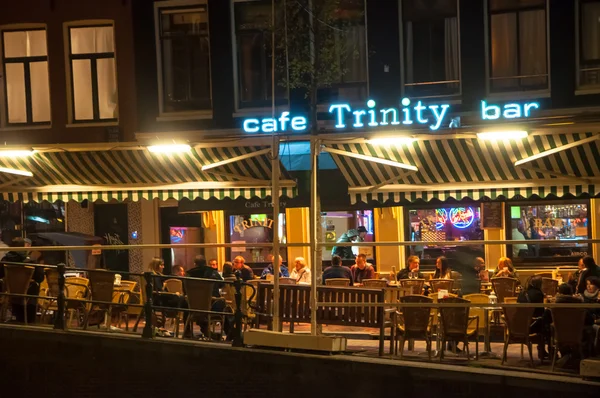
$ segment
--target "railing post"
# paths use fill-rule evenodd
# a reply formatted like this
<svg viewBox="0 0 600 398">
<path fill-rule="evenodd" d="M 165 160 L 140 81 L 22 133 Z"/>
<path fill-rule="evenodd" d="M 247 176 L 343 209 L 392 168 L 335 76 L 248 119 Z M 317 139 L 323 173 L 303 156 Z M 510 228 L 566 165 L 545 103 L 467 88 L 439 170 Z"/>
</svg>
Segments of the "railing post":
<svg viewBox="0 0 600 398">
<path fill-rule="evenodd" d="M 242 320 L 243 314 L 241 309 L 242 303 L 242 294 L 241 290 L 242 286 L 242 280 L 240 277 L 239 273 L 236 273 L 236 279 L 234 282 L 235 291 L 235 295 L 236 309 L 234 315 L 234 325 L 232 347 L 243 347 L 242 324 Z"/>
<path fill-rule="evenodd" d="M 64 292 L 65 286 L 65 264 L 61 263 L 57 265 L 58 277 L 58 287 L 57 306 L 57 310 L 55 314 L 54 329 L 64 330 L 65 326 L 65 296 Z"/>
<path fill-rule="evenodd" d="M 150 339 L 154 337 L 154 329 L 152 321 L 152 310 L 153 302 L 152 304 L 153 288 L 153 276 L 151 272 L 144 273 L 144 278 L 146 283 L 144 287 L 142 287 L 146 289 L 146 300 L 144 304 L 145 324 L 142 334 L 142 338 L 150 338 Z"/>
</svg>

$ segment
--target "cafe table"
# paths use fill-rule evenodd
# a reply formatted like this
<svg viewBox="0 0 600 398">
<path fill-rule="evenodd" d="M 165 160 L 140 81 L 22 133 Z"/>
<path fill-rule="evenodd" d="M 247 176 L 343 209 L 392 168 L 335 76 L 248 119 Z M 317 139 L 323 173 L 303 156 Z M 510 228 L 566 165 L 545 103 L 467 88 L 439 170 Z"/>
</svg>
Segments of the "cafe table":
<svg viewBox="0 0 600 398">
<path fill-rule="evenodd" d="M 493 352 L 492 352 L 491 348 L 490 329 L 490 324 L 489 320 L 490 316 L 490 311 L 500 310 L 498 307 L 487 306 L 489 307 L 482 307 L 484 314 L 484 350 L 478 355 L 483 358 L 494 359 L 499 359 L 499 356 Z"/>
</svg>

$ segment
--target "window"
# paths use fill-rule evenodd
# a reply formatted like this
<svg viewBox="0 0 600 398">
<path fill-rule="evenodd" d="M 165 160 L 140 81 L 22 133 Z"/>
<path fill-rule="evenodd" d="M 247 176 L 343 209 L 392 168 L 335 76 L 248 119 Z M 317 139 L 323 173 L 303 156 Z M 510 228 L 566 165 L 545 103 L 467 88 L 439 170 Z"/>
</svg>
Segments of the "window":
<svg viewBox="0 0 600 398">
<path fill-rule="evenodd" d="M 194 2 L 184 2 L 170 1 L 157 3 L 157 44 L 159 60 L 160 113 L 166 113 L 211 110 L 211 83 L 208 14 L 206 1 Z M 172 7 L 178 3 L 188 4 L 188 6 Z M 171 7 L 160 7 L 168 4 Z"/>
<path fill-rule="evenodd" d="M 262 263 L 267 262 L 268 256 L 272 250 L 264 247 L 262 248 L 252 247 L 252 243 L 273 243 L 273 228 L 278 228 L 279 240 L 281 244 L 287 243 L 286 234 L 286 223 L 285 214 L 280 213 L 278 223 L 274 222 L 272 213 L 268 214 L 232 215 L 229 218 L 229 228 L 230 242 L 239 245 L 231 248 L 231 258 L 240 255 L 244 257 L 246 263 Z M 282 248 L 280 252 L 284 262 L 288 260 L 286 250 Z"/>
<path fill-rule="evenodd" d="M 545 90 L 549 87 L 548 72 L 546 13 L 546 0 L 489 0 L 489 41 L 490 73 L 489 89 L 491 93 L 519 91 L 526 90 Z"/>
<path fill-rule="evenodd" d="M 329 29 L 338 51 L 333 61 L 338 63 L 340 72 L 339 76 L 335 77 L 331 85 L 319 89 L 317 94 L 319 103 L 343 100 L 349 102 L 356 102 L 363 101 L 367 98 L 368 92 L 367 78 L 368 74 L 367 63 L 367 42 L 365 16 L 365 0 L 340 0 L 338 9 L 336 13 L 338 30 Z"/>
<path fill-rule="evenodd" d="M 600 1 L 588 1 L 582 0 L 579 4 L 579 29 L 578 36 L 579 40 L 578 81 L 578 87 L 583 88 L 596 87 L 600 86 Z"/>
<path fill-rule="evenodd" d="M 372 210 L 360 210 L 358 211 L 340 211 L 326 212 L 322 213 L 322 234 L 321 241 L 330 243 L 330 245 L 322 248 L 322 261 L 330 261 L 332 256 L 332 250 L 336 242 L 351 230 L 355 233 L 357 228 L 361 226 L 365 227 L 367 233 L 359 236 L 359 242 L 374 242 L 374 222 Z M 360 253 L 365 254 L 371 263 L 374 258 L 374 252 L 373 247 L 357 247 L 350 247 L 355 257 Z M 345 256 L 342 260 L 348 260 L 351 256 Z M 352 265 L 355 262 L 352 260 L 348 262 Z"/>
<path fill-rule="evenodd" d="M 434 241 L 450 241 L 483 240 L 484 236 L 480 223 L 480 210 L 478 205 L 458 205 L 454 207 L 446 206 L 436 208 L 412 209 L 408 211 L 410 227 L 408 236 L 410 241 L 420 242 L 419 246 L 409 246 L 410 255 L 415 255 L 421 258 L 424 265 L 433 266 L 437 257 L 444 256 L 450 259 L 452 267 L 461 264 L 472 264 L 475 257 L 484 257 L 484 249 L 483 245 L 463 246 L 436 246 L 426 243 Z"/>
<path fill-rule="evenodd" d="M 402 0 L 402 7 L 404 74 L 404 88 L 405 96 L 412 97 L 444 96 L 460 94 L 460 69 L 458 0 L 444 0 L 433 2 L 418 0 Z"/>
<path fill-rule="evenodd" d="M 509 245 L 508 255 L 512 255 L 514 263 L 547 262 L 576 263 L 580 257 L 588 255 L 589 248 L 587 243 L 578 243 L 578 240 L 589 239 L 589 230 L 588 207 L 587 201 L 575 201 L 564 203 L 547 203 L 514 205 L 510 205 L 510 226 L 507 230 L 508 239 L 515 240 L 524 240 L 523 244 Z M 528 244 L 527 240 L 552 240 L 552 245 Z"/>
<path fill-rule="evenodd" d="M 4 74 L 4 119 L 6 125 L 33 124 L 49 124 L 51 120 L 46 29 L 32 29 L 30 30 L 6 30 L 2 32 L 2 63 Z"/>
<path fill-rule="evenodd" d="M 109 25 L 101 26 L 69 26 L 69 53 L 71 86 L 72 118 L 73 122 L 108 121 L 115 121 L 118 116 L 118 107 L 114 36 L 114 27 Z"/>
<path fill-rule="evenodd" d="M 237 66 L 238 94 L 239 107 L 264 107 L 272 105 L 272 11 L 271 0 L 261 0 L 259 1 L 244 1 L 234 3 L 234 10 Z M 275 67 L 275 101 L 276 105 L 286 104 L 287 100 L 287 90 L 282 83 L 284 79 L 284 68 Z M 276 47 L 276 51 L 284 54 L 276 54 L 276 62 L 285 59 L 285 51 Z M 283 17 L 276 15 L 276 23 L 283 21 Z"/>
</svg>

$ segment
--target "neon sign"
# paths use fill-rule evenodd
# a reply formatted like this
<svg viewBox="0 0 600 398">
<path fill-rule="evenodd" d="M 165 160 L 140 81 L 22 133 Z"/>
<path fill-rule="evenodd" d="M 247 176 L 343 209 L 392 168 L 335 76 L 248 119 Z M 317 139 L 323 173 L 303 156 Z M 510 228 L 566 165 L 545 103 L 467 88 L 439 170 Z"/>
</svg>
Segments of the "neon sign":
<svg viewBox="0 0 600 398">
<path fill-rule="evenodd" d="M 448 218 L 448 214 L 446 210 L 446 209 L 441 208 L 443 209 L 436 209 L 436 229 L 439 230 L 443 228 L 443 227 L 446 223 Z"/>
<path fill-rule="evenodd" d="M 451 208 L 449 214 L 450 220 L 454 227 L 461 229 L 467 228 L 472 225 L 475 218 L 475 213 L 472 207 L 464 208 L 463 206 L 458 208 Z"/>
<path fill-rule="evenodd" d="M 400 103 L 401 106 L 377 109 L 375 101 L 371 99 L 366 102 L 366 108 L 352 108 L 349 103 L 334 103 L 329 106 L 328 111 L 333 117 L 335 122 L 334 128 L 339 130 L 344 129 L 368 129 L 383 126 L 396 126 L 427 125 L 431 131 L 436 131 L 443 126 L 451 127 L 446 121 L 450 106 L 449 104 L 425 104 L 420 99 L 413 103 L 409 98 L 403 98 Z M 281 112 L 280 117 L 256 118 L 243 119 L 243 131 L 247 133 L 273 133 L 290 131 L 297 132 L 305 132 L 308 128 L 308 119 L 304 116 L 292 116 L 289 111 Z M 485 100 L 481 100 L 480 116 L 483 121 L 491 120 L 529 118 L 533 110 L 540 109 L 539 102 L 511 103 L 503 105 L 488 104 Z"/>
</svg>

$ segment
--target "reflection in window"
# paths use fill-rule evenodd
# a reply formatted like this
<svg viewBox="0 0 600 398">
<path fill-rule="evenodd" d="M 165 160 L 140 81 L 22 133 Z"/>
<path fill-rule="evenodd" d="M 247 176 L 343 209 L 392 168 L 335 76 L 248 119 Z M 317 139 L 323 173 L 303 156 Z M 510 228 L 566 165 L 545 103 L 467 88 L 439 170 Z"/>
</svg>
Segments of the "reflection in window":
<svg viewBox="0 0 600 398">
<path fill-rule="evenodd" d="M 114 39 L 114 26 L 94 26 L 92 27 L 71 27 L 69 31 L 70 45 L 69 45 L 71 68 L 73 112 L 74 121 L 117 120 L 117 93 L 116 70 Z"/>
<path fill-rule="evenodd" d="M 46 123 L 50 122 L 50 103 L 46 29 L 37 29 L 36 30 L 2 31 L 2 46 L 3 50 L 2 59 L 4 68 L 7 124 L 27 124 Z"/>
<path fill-rule="evenodd" d="M 338 51 L 334 57 L 339 66 L 340 74 L 329 87 L 321 87 L 318 91 L 318 98 L 319 102 L 342 100 L 352 102 L 362 101 L 366 99 L 367 95 L 367 51 L 365 17 L 365 0 L 339 0 L 339 8 L 336 12 L 336 20 L 337 30 L 330 29 L 334 46 Z"/>
<path fill-rule="evenodd" d="M 279 242 L 284 245 L 287 241 L 286 236 L 286 225 L 285 214 L 279 214 L 279 219 L 277 224 L 272 218 L 272 214 L 252 214 L 250 215 L 233 215 L 229 217 L 229 227 L 230 243 L 239 244 L 239 246 L 231 247 L 231 258 L 242 255 L 247 263 L 260 263 L 268 261 L 268 255 L 272 252 L 271 248 L 265 247 L 252 247 L 253 243 L 273 243 L 273 228 L 278 228 Z M 280 252 L 284 262 L 287 261 L 286 249 L 282 249 Z"/>
<path fill-rule="evenodd" d="M 235 3 L 235 20 L 238 80 L 240 107 L 257 107 L 272 106 L 272 30 L 271 0 L 251 1 L 253 2 L 243 1 Z M 285 69 L 276 67 L 275 86 L 275 94 L 276 104 L 283 104 L 287 96 L 287 91 L 281 83 L 284 79 Z M 283 17 L 276 14 L 275 21 L 283 21 Z M 284 54 L 278 54 L 275 59 L 285 59 Z M 276 51 L 282 51 L 276 47 Z"/>
<path fill-rule="evenodd" d="M 454 207 L 445 207 L 417 210 L 409 210 L 410 230 L 409 241 L 422 242 L 418 246 L 410 246 L 410 255 L 420 256 L 424 265 L 435 265 L 435 259 L 440 256 L 445 256 L 450 259 L 453 266 L 458 263 L 462 265 L 472 264 L 474 257 L 484 257 L 484 249 L 482 245 L 470 246 L 459 246 L 455 245 L 441 246 L 430 245 L 426 242 L 443 241 L 456 241 L 483 240 L 483 231 L 480 224 L 480 211 L 478 205 L 468 206 L 458 205 Z"/>
<path fill-rule="evenodd" d="M 420 0 L 402 0 L 402 7 L 405 71 L 405 92 L 407 96 L 434 96 L 458 94 L 460 89 L 459 37 L 457 0 L 447 0 L 437 1 L 433 3 Z"/>
<path fill-rule="evenodd" d="M 596 86 L 600 85 L 600 1 L 581 1 L 579 7 L 579 44 L 580 48 L 579 71 L 579 86 L 582 87 Z"/>
<path fill-rule="evenodd" d="M 507 251 L 512 255 L 514 262 L 544 262 L 561 261 L 576 262 L 579 258 L 588 254 L 588 243 L 577 243 L 582 239 L 588 239 L 589 235 L 588 222 L 588 207 L 586 202 L 567 204 L 549 204 L 514 206 L 510 206 L 510 218 L 511 222 L 509 236 L 510 240 L 523 240 L 524 244 L 515 244 Z M 551 245 L 527 244 L 526 240 L 553 240 Z"/>
<path fill-rule="evenodd" d="M 336 242 L 351 230 L 355 230 L 361 226 L 366 227 L 367 233 L 363 241 L 370 242 L 374 242 L 374 222 L 372 210 L 361 210 L 357 211 L 342 211 L 326 212 L 322 213 L 322 235 L 321 240 L 331 244 L 322 248 L 322 261 L 330 261 L 332 256 L 332 250 Z M 350 247 L 354 256 L 360 253 L 364 253 L 369 260 L 374 258 L 374 247 L 360 247 Z M 350 256 L 345 257 L 350 259 Z"/>
<path fill-rule="evenodd" d="M 489 0 L 489 39 L 491 63 L 490 72 L 490 92 L 525 90 L 548 89 L 547 48 L 546 21 L 546 0 Z"/>
<path fill-rule="evenodd" d="M 208 22 L 208 11 L 205 3 L 189 8 L 160 9 L 159 43 L 162 59 L 162 103 L 164 112 L 190 111 L 197 110 L 208 110 L 212 108 L 211 99 L 210 52 Z"/>
</svg>

